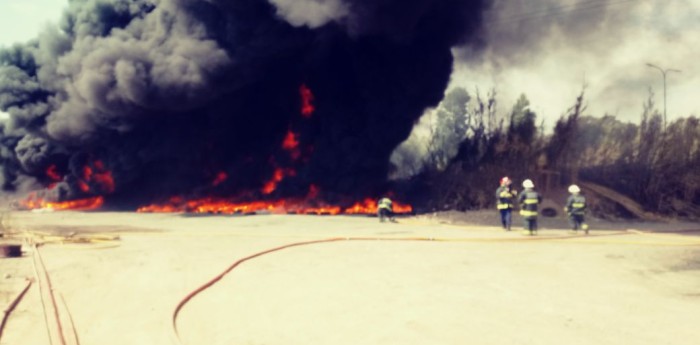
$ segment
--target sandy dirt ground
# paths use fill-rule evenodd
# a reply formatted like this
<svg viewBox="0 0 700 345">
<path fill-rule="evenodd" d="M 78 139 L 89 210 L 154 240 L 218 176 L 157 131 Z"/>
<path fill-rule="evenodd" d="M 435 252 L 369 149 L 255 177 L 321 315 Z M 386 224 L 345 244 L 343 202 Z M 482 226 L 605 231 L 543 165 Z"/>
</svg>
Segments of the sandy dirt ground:
<svg viewBox="0 0 700 345">
<path fill-rule="evenodd" d="M 189 217 L 175 214 L 99 213 L 62 212 L 48 213 L 14 212 L 4 222 L 11 230 L 61 234 L 118 234 L 121 241 L 92 244 L 46 244 L 40 248 L 56 292 L 65 299 L 82 345 L 174 345 L 173 312 L 180 301 L 189 293 L 222 272 L 239 259 L 285 244 L 333 238 L 337 241 L 290 247 L 245 261 L 224 278 L 189 301 L 180 312 L 176 322 L 182 345 L 246 344 L 250 345 L 303 344 L 598 344 L 697 344 L 700 337 L 700 241 L 698 224 L 634 224 L 635 230 L 684 230 L 677 233 L 652 233 L 628 231 L 630 224 L 595 222 L 591 236 L 570 235 L 561 220 L 546 221 L 535 239 L 487 225 L 497 221 L 492 213 L 426 216 L 401 219 L 399 224 L 380 224 L 376 218 L 278 215 Z M 1 345 L 49 345 L 38 289 L 33 285 L 10 317 L 0 341 Z M 23 257 L 0 259 L 0 302 L 5 307 L 33 274 L 31 251 L 27 249 Z"/>
</svg>

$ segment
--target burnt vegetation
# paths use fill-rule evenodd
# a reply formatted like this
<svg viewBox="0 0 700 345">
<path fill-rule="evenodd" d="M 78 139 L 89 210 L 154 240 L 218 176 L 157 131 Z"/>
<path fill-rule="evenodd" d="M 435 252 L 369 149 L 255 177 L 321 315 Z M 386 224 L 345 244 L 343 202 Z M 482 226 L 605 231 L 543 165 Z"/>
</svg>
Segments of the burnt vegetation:
<svg viewBox="0 0 700 345">
<path fill-rule="evenodd" d="M 599 117 L 586 115 L 585 86 L 571 106 L 548 131 L 531 109 L 528 99 L 523 94 L 507 114 L 499 116 L 495 110 L 496 94 L 493 90 L 483 97 L 477 91 L 474 97 L 461 87 L 449 91 L 441 104 L 427 116 L 433 120 L 423 123 L 428 129 L 424 138 L 413 137 L 399 147 L 393 157 L 395 178 L 408 177 L 402 184 L 419 210 L 468 210 L 494 207 L 493 193 L 500 177 L 509 176 L 518 183 L 526 178 L 534 179 L 539 190 L 552 199 L 562 198 L 569 183 L 591 183 L 611 189 L 639 204 L 645 212 L 662 216 L 700 219 L 700 120 L 695 116 L 683 117 L 666 124 L 656 107 L 652 90 L 641 108 L 641 117 L 638 123 L 623 122 L 610 115 Z M 633 215 L 610 201 L 593 198 L 592 213 L 604 217 L 628 217 Z"/>
</svg>

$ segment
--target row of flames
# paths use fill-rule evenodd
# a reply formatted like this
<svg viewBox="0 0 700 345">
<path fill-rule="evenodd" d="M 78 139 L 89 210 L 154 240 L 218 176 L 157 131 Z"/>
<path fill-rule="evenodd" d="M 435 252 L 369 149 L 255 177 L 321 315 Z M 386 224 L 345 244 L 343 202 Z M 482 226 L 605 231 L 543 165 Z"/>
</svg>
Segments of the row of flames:
<svg viewBox="0 0 700 345">
<path fill-rule="evenodd" d="M 376 214 L 378 205 L 371 197 L 347 207 L 328 205 L 318 201 L 319 188 L 310 184 L 308 193 L 305 198 L 289 199 L 268 201 L 236 202 L 224 199 L 204 198 L 190 200 L 177 196 L 162 204 L 155 204 L 139 208 L 136 212 L 165 213 L 174 213 L 247 214 L 262 212 L 281 214 L 326 214 L 330 215 L 347 214 Z M 76 181 L 78 189 L 87 195 L 98 195 L 88 198 L 59 202 L 48 201 L 34 192 L 19 203 L 18 208 L 25 209 L 74 210 L 93 210 L 101 208 L 105 202 L 103 196 L 115 192 L 115 183 L 111 173 L 100 160 L 95 160 L 83 167 Z M 287 153 L 293 162 L 306 161 L 309 153 L 313 151 L 313 146 L 300 147 L 300 135 L 289 128 L 281 144 L 281 149 Z M 286 178 L 298 174 L 293 167 L 280 167 L 272 157 L 270 162 L 274 168 L 273 174 L 262 186 L 259 191 L 262 195 L 271 196 L 281 182 Z M 310 119 L 315 111 L 313 101 L 314 95 L 306 85 L 302 84 L 299 89 L 301 103 L 300 114 L 303 119 Z M 65 179 L 54 164 L 45 170 L 49 191 Z M 225 182 L 229 177 L 226 172 L 220 171 L 213 178 L 210 186 L 215 187 Z M 412 213 L 414 209 L 409 205 L 394 202 L 394 213 Z"/>
<path fill-rule="evenodd" d="M 25 199 L 17 202 L 16 208 L 23 209 L 70 210 L 93 210 L 101 208 L 104 203 L 104 198 L 101 194 L 107 194 L 113 193 L 115 189 L 115 184 L 114 179 L 111 173 L 100 160 L 96 160 L 82 167 L 81 173 L 75 182 L 80 190 L 86 194 L 100 194 L 98 195 L 86 198 L 59 202 L 50 200 L 35 192 L 30 193 Z M 46 178 L 50 181 L 47 187 L 47 192 L 51 192 L 60 182 L 64 181 L 64 177 L 58 170 L 57 165 L 50 165 L 45 171 Z"/>
<path fill-rule="evenodd" d="M 36 209 L 53 210 L 95 210 L 101 208 L 104 203 L 104 199 L 102 196 L 59 202 L 52 202 L 40 197 L 35 193 L 30 193 L 30 195 L 25 199 L 19 202 L 18 208 L 32 210 Z"/>
<path fill-rule="evenodd" d="M 145 213 L 187 213 L 210 214 L 250 214 L 264 212 L 279 214 L 314 214 L 318 215 L 361 214 L 375 214 L 377 210 L 377 204 L 373 199 L 369 198 L 345 208 L 338 206 L 325 205 L 319 206 L 309 206 L 315 202 L 288 200 L 241 202 L 233 202 L 222 199 L 206 198 L 191 200 L 187 200 L 181 197 L 173 197 L 167 203 L 150 205 L 139 208 L 136 212 Z M 24 200 L 20 202 L 20 207 L 24 209 L 71 210 L 96 210 L 103 206 L 104 200 L 102 196 L 59 202 L 50 202 L 32 193 Z M 393 209 L 394 213 L 407 214 L 414 212 L 411 205 L 394 202 Z"/>
<path fill-rule="evenodd" d="M 173 197 L 167 203 L 151 205 L 139 208 L 136 212 L 145 213 L 187 213 L 210 214 L 250 214 L 262 212 L 277 214 L 314 214 L 318 215 L 361 214 L 377 214 L 377 202 L 369 198 L 345 208 L 339 206 L 323 205 L 311 206 L 314 202 L 299 200 L 284 200 L 245 202 L 237 203 L 221 199 L 207 198 L 189 200 L 179 197 Z M 394 202 L 393 207 L 394 213 L 406 214 L 414 212 L 411 205 Z"/>
</svg>

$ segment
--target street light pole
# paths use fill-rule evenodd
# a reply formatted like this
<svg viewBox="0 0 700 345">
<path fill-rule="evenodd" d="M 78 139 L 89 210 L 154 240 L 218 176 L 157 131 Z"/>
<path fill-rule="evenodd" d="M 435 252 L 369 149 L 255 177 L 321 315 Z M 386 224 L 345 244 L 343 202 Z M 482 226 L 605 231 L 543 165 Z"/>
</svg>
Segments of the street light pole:
<svg viewBox="0 0 700 345">
<path fill-rule="evenodd" d="M 662 75 L 663 79 L 664 101 L 664 108 L 663 127 L 664 131 L 666 129 L 667 119 L 667 107 L 666 103 L 667 103 L 666 80 L 666 76 L 668 72 L 676 72 L 680 73 L 682 71 L 675 69 L 664 69 L 660 67 L 650 63 L 645 64 L 649 67 L 654 68 L 660 71 Z"/>
</svg>

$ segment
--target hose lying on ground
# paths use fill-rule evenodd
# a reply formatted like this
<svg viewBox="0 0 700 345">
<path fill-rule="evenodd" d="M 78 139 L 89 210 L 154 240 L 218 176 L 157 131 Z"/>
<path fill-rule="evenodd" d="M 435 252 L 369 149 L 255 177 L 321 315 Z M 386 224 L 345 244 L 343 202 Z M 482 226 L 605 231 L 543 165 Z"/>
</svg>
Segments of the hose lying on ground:
<svg viewBox="0 0 700 345">
<path fill-rule="evenodd" d="M 0 323 L 0 340 L 2 339 L 2 335 L 9 316 L 19 303 L 22 299 L 34 281 L 34 280 L 28 277 L 25 287 L 21 291 L 4 311 L 3 310 L 4 314 L 1 322 Z"/>
</svg>

